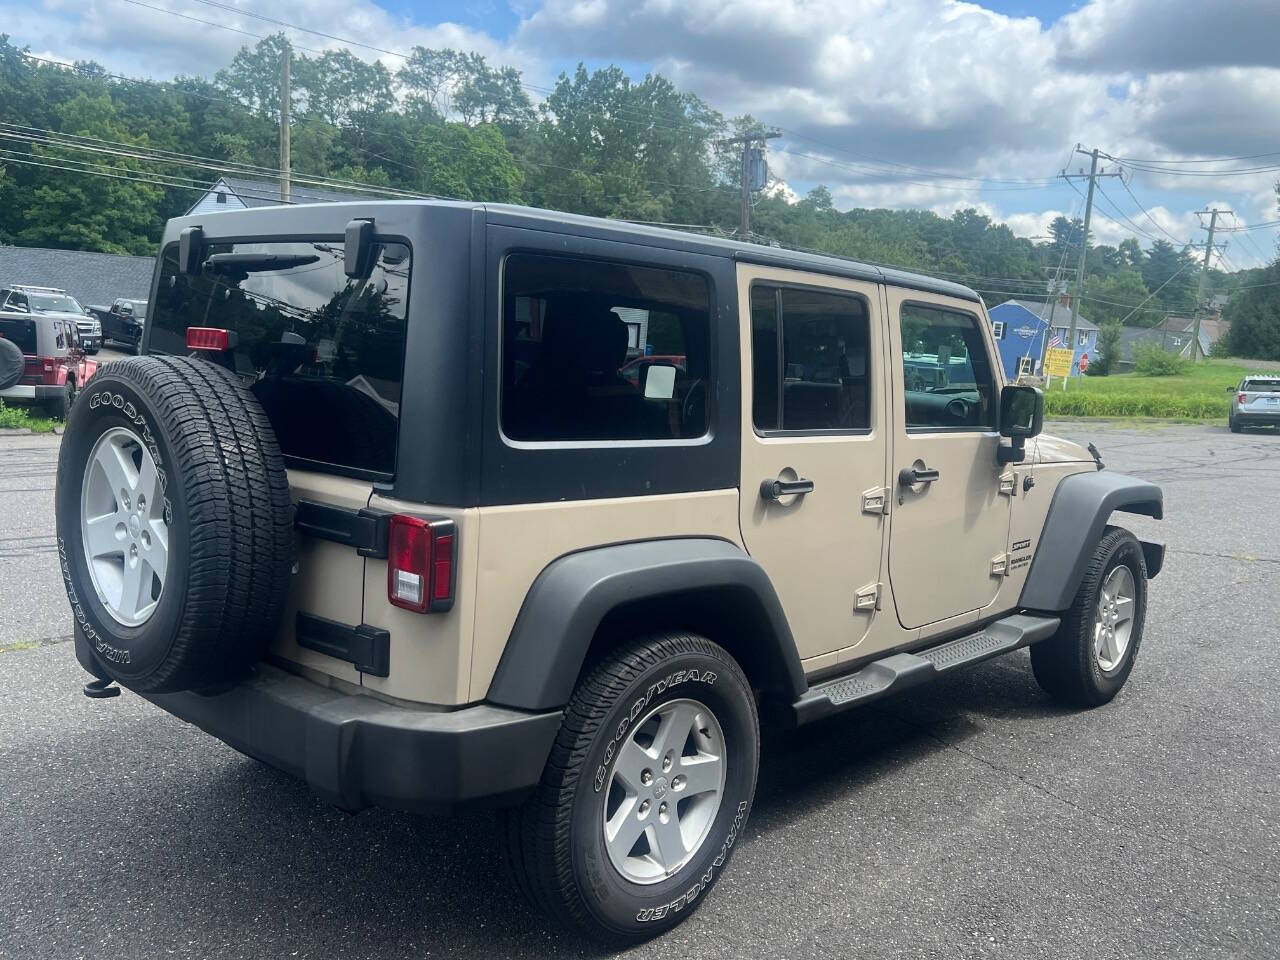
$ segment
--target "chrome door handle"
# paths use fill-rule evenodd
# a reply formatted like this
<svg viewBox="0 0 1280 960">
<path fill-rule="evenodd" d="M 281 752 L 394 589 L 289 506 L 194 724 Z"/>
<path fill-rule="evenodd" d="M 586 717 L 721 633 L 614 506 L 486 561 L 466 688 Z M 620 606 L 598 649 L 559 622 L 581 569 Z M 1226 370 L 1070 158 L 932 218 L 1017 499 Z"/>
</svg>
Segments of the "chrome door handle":
<svg viewBox="0 0 1280 960">
<path fill-rule="evenodd" d="M 814 490 L 814 481 L 803 478 L 792 481 L 777 479 L 767 479 L 762 482 L 760 489 L 761 498 L 770 501 L 778 501 L 784 496 L 808 494 Z"/>
<path fill-rule="evenodd" d="M 918 484 L 929 484 L 940 479 L 940 472 L 936 469 L 917 469 L 913 467 L 906 467 L 899 472 L 898 479 L 899 485 L 905 487 L 914 486 Z"/>
</svg>

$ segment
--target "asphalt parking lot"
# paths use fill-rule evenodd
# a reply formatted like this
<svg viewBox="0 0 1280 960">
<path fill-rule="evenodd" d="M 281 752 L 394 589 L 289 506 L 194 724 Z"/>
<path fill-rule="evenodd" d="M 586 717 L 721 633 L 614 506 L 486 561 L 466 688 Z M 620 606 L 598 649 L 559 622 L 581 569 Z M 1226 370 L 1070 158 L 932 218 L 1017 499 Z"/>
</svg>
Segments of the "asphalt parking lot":
<svg viewBox="0 0 1280 960">
<path fill-rule="evenodd" d="M 696 916 L 669 936 L 630 952 L 635 957 L 1169 957 L 1280 957 L 1280 654 L 1275 627 L 1280 620 L 1280 434 L 1230 435 L 1225 427 L 1056 424 L 1050 430 L 1099 445 L 1107 465 L 1163 484 L 1168 520 L 1133 518 L 1133 528 L 1169 543 L 1165 572 L 1152 583 L 1145 640 L 1129 685 L 1112 705 L 1084 714 L 1051 707 L 1034 682 L 1025 652 L 984 664 L 890 702 L 766 741 L 757 804 L 731 869 Z M 164 714 L 128 692 L 107 702 L 84 699 L 53 547 L 52 493 L 58 437 L 0 437 L 0 789 L 0 957 L 537 957 L 595 955 L 591 946 L 563 936 L 525 909 L 503 876 L 496 825 L 488 815 L 440 821 L 374 811 L 351 817 L 324 806 L 300 785 Z"/>
</svg>

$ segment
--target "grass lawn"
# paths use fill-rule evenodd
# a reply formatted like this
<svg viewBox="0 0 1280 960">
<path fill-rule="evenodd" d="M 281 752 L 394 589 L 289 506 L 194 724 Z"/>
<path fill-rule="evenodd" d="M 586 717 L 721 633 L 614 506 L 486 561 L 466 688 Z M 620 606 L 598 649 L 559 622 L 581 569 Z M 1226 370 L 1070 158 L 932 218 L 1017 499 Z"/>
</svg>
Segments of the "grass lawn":
<svg viewBox="0 0 1280 960">
<path fill-rule="evenodd" d="M 61 425 L 62 421 L 45 417 L 39 408 L 29 408 L 21 406 L 7 406 L 0 400 L 0 429 L 28 429 L 35 433 L 47 433 L 52 432 L 55 426 Z"/>
<path fill-rule="evenodd" d="M 1248 374 L 1262 372 L 1248 366 L 1248 361 L 1208 360 L 1190 367 L 1185 374 L 1160 377 L 1143 376 L 1132 373 L 1072 379 L 1063 393 L 1060 380 L 1056 380 L 1046 391 L 1046 415 L 1056 417 L 1147 417 L 1189 419 L 1226 419 L 1231 391 Z"/>
</svg>

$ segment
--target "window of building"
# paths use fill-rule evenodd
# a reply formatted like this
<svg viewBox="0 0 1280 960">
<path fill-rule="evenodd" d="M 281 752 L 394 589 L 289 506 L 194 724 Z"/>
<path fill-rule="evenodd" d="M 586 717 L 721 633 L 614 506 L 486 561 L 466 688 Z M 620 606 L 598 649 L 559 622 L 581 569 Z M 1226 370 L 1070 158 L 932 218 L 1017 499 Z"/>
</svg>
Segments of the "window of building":
<svg viewBox="0 0 1280 960">
<path fill-rule="evenodd" d="M 704 436 L 707 430 L 710 384 L 710 284 L 700 275 L 678 270 L 532 254 L 513 254 L 507 258 L 504 271 L 501 424 L 506 437 L 516 441 L 667 440 Z"/>
<path fill-rule="evenodd" d="M 908 429 L 987 429 L 994 425 L 995 380 L 980 330 L 978 318 L 971 314 L 915 304 L 904 304 L 900 312 L 900 325 L 904 384 L 905 420 Z"/>
<path fill-rule="evenodd" d="M 993 321 L 993 335 L 996 340 L 1003 340 L 1005 336 L 1005 323 L 1001 321 Z"/>
<path fill-rule="evenodd" d="M 177 244 L 165 250 L 157 300 L 151 307 L 151 351 L 186 356 L 186 331 L 189 326 L 213 326 L 237 333 L 234 350 L 203 356 L 235 371 L 250 387 L 268 415 L 285 456 L 313 468 L 330 467 L 388 478 L 395 470 L 410 271 L 410 248 L 400 243 L 379 244 L 371 273 L 366 279 L 347 278 L 345 271 L 342 241 L 212 244 L 202 271 L 193 277 L 179 270 Z"/>
<path fill-rule="evenodd" d="M 757 285 L 752 288 L 753 421 L 758 431 L 833 431 L 870 429 L 869 318 L 864 300 L 854 296 L 794 288 Z"/>
<path fill-rule="evenodd" d="M 1083 346 L 1088 344 L 1089 338 L 1088 332 L 1083 330 L 1078 332 L 1078 345 Z"/>
</svg>

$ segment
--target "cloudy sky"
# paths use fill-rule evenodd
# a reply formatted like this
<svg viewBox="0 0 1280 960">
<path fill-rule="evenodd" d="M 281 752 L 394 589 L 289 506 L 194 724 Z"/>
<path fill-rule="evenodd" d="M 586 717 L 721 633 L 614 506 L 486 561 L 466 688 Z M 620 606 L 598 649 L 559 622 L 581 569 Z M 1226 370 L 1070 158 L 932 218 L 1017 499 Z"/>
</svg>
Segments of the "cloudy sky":
<svg viewBox="0 0 1280 960">
<path fill-rule="evenodd" d="M 785 132 L 770 148 L 770 169 L 799 194 L 820 182 L 830 185 L 838 206 L 924 207 L 946 214 L 960 206 L 975 206 L 1026 236 L 1042 235 L 1053 215 L 1078 213 L 1083 202 L 1072 186 L 1054 176 L 1066 165 L 1075 170 L 1088 159 L 1070 153 L 1077 142 L 1126 160 L 1132 177 L 1104 180 L 1093 231 L 1100 242 L 1115 243 L 1128 236 L 1203 240 L 1195 211 L 1214 207 L 1234 210 L 1236 227 L 1278 219 L 1274 185 L 1280 172 L 1280 0 L 985 0 L 984 4 L 937 0 L 481 0 L 467 4 L 416 0 L 315 0 L 290 6 L 254 0 L 0 0 L 0 22 L 13 41 L 51 59 L 91 58 L 122 74 L 168 78 L 179 72 L 210 74 L 253 38 L 280 29 L 264 16 L 395 51 L 418 44 L 472 49 L 522 70 L 536 97 L 579 60 L 592 67 L 616 63 L 637 77 L 657 70 L 729 116 L 748 112 Z M 1256 265 L 1275 254 L 1277 231 L 1266 228 L 1225 234 L 1227 269 Z M 314 33 L 286 30 L 299 47 L 326 48 L 342 44 Z M 398 58 L 355 48 L 353 52 L 398 66 Z M 1189 162 L 1242 157 L 1227 163 Z"/>
</svg>

